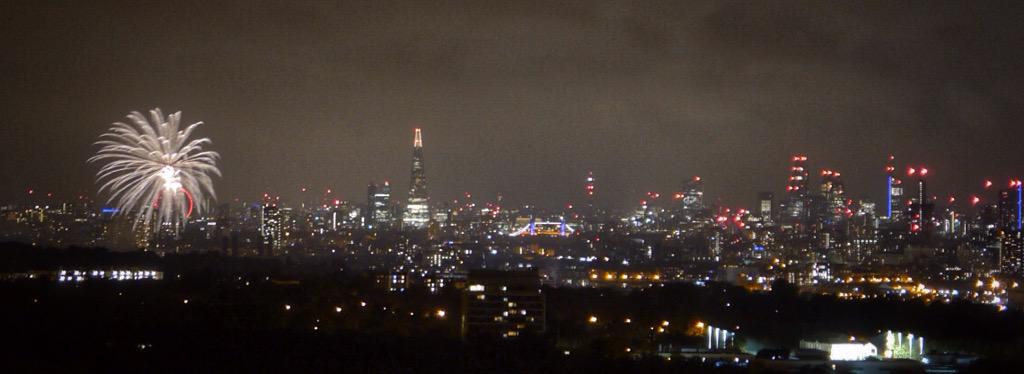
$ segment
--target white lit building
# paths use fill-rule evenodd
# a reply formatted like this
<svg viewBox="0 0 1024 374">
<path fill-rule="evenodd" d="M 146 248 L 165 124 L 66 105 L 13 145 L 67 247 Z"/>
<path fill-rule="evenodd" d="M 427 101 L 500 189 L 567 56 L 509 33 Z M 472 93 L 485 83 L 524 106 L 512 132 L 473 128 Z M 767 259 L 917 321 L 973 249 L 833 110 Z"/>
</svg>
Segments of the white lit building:
<svg viewBox="0 0 1024 374">
<path fill-rule="evenodd" d="M 873 343 L 853 340 L 840 342 L 828 342 L 808 341 L 800 340 L 800 348 L 820 350 L 828 353 L 831 360 L 838 361 L 861 361 L 869 358 L 878 356 L 878 349 Z"/>
</svg>

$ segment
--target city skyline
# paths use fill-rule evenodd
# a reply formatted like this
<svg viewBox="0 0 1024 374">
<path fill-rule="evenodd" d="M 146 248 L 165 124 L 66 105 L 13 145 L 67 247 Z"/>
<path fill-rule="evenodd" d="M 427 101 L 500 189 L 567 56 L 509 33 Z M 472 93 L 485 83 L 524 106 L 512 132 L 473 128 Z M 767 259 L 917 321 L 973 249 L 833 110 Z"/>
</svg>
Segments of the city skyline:
<svg viewBox="0 0 1024 374">
<path fill-rule="evenodd" d="M 647 191 L 673 192 L 694 175 L 705 177 L 709 203 L 751 207 L 758 191 L 782 192 L 790 155 L 806 154 L 814 171 L 826 168 L 842 172 L 849 194 L 884 201 L 886 157 L 893 153 L 902 164 L 929 165 L 935 194 L 970 194 L 982 180 L 1006 181 L 1024 170 L 1015 141 L 1020 139 L 1020 107 L 1014 91 L 1022 76 L 1012 67 L 1021 52 L 1012 43 L 1023 33 L 1005 8 L 975 4 L 834 4 L 774 3 L 743 7 L 717 3 L 676 3 L 659 6 L 564 4 L 546 8 L 524 5 L 414 6 L 237 4 L 225 6 L 145 4 L 127 6 L 70 4 L 57 10 L 27 3 L 6 3 L 3 12 L 11 15 L 0 42 L 15 58 L 2 59 L 8 89 L 3 100 L 0 171 L 10 179 L 0 189 L 2 200 L 18 200 L 30 188 L 65 196 L 95 195 L 94 170 L 83 161 L 95 151 L 91 140 L 127 110 L 157 107 L 182 111 L 206 124 L 199 135 L 211 138 L 223 158 L 224 178 L 215 182 L 222 200 L 256 198 L 266 191 L 295 195 L 299 188 L 332 188 L 344 200 L 359 201 L 368 180 L 392 180 L 404 189 L 408 166 L 408 131 L 419 126 L 429 133 L 431 200 L 448 201 L 467 191 L 488 200 L 500 193 L 508 202 L 558 207 L 577 195 L 588 170 L 600 180 L 599 195 L 609 206 L 628 207 Z M 146 27 L 137 21 L 156 13 L 180 23 L 171 29 Z M 383 23 L 357 21 L 369 16 Z"/>
<path fill-rule="evenodd" d="M 566 204 L 579 204 L 588 200 L 601 203 L 604 208 L 629 209 L 638 202 L 663 205 L 690 204 L 682 200 L 687 191 L 692 191 L 694 183 L 705 184 L 704 177 L 697 175 L 684 178 L 676 187 L 661 191 L 630 191 L 628 198 L 616 204 L 603 193 L 593 193 L 587 186 L 595 186 L 593 171 L 587 171 L 580 184 L 584 189 L 570 192 L 562 197 L 565 202 L 546 206 L 529 201 L 519 201 L 519 205 L 532 205 L 550 209 L 566 208 Z M 889 178 L 899 181 L 903 177 L 911 178 L 916 168 L 926 167 L 919 164 L 909 164 L 904 168 L 899 167 L 894 155 L 890 154 L 885 160 L 884 165 L 875 182 L 867 194 L 855 189 L 844 197 L 880 204 L 884 216 L 889 214 L 885 209 L 887 203 L 896 204 L 903 202 L 899 196 L 892 197 L 885 192 L 893 187 Z M 414 133 L 412 174 L 409 180 L 409 196 L 389 196 L 388 200 L 398 206 L 432 204 L 457 201 L 464 198 L 466 193 L 473 195 L 473 191 L 456 192 L 450 199 L 429 201 L 424 174 L 421 128 L 417 127 L 412 129 Z M 244 198 L 233 196 L 220 202 L 241 201 L 255 202 L 270 197 L 282 202 L 301 205 L 313 199 L 324 199 L 344 201 L 358 204 L 361 200 L 355 196 L 342 196 L 337 193 L 339 186 L 313 186 L 301 184 L 284 191 L 265 190 L 257 195 Z M 961 193 L 931 190 L 927 193 L 933 200 L 940 201 L 952 197 L 965 203 L 975 198 L 981 199 L 969 205 L 996 203 L 996 191 L 1003 189 L 991 177 L 976 182 L 975 186 L 962 189 Z M 801 169 L 804 191 L 814 194 L 818 181 L 826 182 L 834 174 L 838 178 L 838 171 L 825 167 L 816 167 L 805 154 L 797 154 L 788 157 L 788 161 L 808 166 L 806 170 Z M 712 191 L 707 206 L 750 208 L 756 206 L 757 195 L 766 192 L 774 193 L 791 191 L 793 180 L 791 174 L 790 179 L 772 188 L 758 191 L 751 196 L 735 198 L 726 201 Z M 5 201 L 11 202 L 40 199 L 44 197 L 54 202 L 79 200 L 83 197 L 103 201 L 107 197 L 102 191 L 92 196 L 79 192 L 77 196 L 60 196 L 51 189 L 30 186 L 22 190 L 20 198 L 16 196 Z M 499 196 L 507 200 L 507 194 L 499 191 L 496 196 L 484 196 L 482 201 L 494 201 Z M 1011 189 L 1019 178 L 1011 176 L 1006 181 Z M 401 178 L 382 178 L 379 183 L 390 183 Z M 701 191 L 700 204 L 704 205 L 704 195 Z M 417 201 L 408 200 L 414 193 L 417 197 Z M 882 199 L 876 199 L 875 194 L 882 194 Z M 908 186 L 900 186 L 909 193 Z M 814 186 L 808 191 L 808 185 Z M 347 188 L 341 185 L 341 191 Z M 421 229 L 423 223 L 417 224 Z M 926 178 L 931 181 L 933 177 Z"/>
<path fill-rule="evenodd" d="M 1022 1 L 652 0 L 639 1 L 165 0 L 63 2 L 0 0 L 0 285 L 0 330 L 9 333 L 1 372 L 168 372 L 775 373 L 1017 373 L 1024 346 L 1024 103 Z"/>
</svg>

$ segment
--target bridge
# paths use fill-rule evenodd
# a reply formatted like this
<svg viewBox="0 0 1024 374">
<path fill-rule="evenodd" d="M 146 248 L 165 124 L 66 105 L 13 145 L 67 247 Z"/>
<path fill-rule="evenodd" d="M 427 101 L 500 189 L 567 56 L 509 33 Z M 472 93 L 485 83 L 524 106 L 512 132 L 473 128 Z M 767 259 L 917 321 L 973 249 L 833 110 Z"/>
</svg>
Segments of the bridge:
<svg viewBox="0 0 1024 374">
<path fill-rule="evenodd" d="M 538 221 L 531 217 L 527 223 L 508 235 L 513 237 L 520 236 L 541 236 L 564 237 L 575 233 L 576 229 L 566 223 L 563 219 L 559 221 Z"/>
</svg>

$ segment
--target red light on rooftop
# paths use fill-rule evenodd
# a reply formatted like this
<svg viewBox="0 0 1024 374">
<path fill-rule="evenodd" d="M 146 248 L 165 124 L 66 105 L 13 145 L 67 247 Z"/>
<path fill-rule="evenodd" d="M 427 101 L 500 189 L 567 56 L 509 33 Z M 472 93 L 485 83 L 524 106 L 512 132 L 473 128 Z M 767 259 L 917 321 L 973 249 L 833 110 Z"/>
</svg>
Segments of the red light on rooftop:
<svg viewBox="0 0 1024 374">
<path fill-rule="evenodd" d="M 907 174 L 909 175 L 907 176 L 911 176 L 917 173 L 917 171 L 916 169 L 911 167 L 912 168 L 908 168 Z"/>
<path fill-rule="evenodd" d="M 701 181 L 702 178 L 699 176 L 694 176 L 693 179 L 695 181 Z"/>
<path fill-rule="evenodd" d="M 928 169 L 922 167 L 919 172 L 921 176 L 924 176 L 928 174 Z"/>
<path fill-rule="evenodd" d="M 972 196 L 971 203 L 973 205 L 974 205 L 978 204 L 981 200 L 978 196 Z"/>
<path fill-rule="evenodd" d="M 984 188 L 990 188 L 993 184 L 994 183 L 990 180 L 985 180 L 984 183 Z"/>
</svg>

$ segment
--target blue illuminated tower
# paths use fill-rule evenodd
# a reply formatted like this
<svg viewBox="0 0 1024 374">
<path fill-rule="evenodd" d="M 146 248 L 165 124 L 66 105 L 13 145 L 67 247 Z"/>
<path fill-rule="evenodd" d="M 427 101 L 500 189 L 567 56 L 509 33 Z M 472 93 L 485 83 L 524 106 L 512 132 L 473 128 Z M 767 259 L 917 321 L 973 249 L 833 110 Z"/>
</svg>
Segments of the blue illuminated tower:
<svg viewBox="0 0 1024 374">
<path fill-rule="evenodd" d="M 886 216 L 890 222 L 900 222 L 903 218 L 903 200 L 904 191 L 902 186 L 902 182 L 897 176 L 895 168 L 892 164 L 895 156 L 889 155 L 889 163 L 886 167 L 887 176 L 886 178 L 887 184 L 886 197 L 887 195 L 886 206 Z"/>
</svg>

